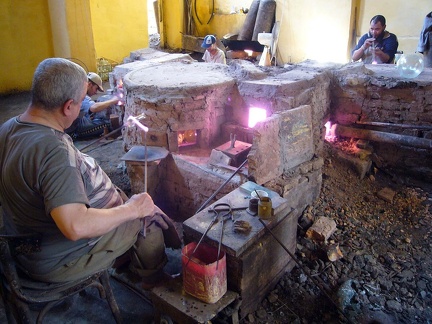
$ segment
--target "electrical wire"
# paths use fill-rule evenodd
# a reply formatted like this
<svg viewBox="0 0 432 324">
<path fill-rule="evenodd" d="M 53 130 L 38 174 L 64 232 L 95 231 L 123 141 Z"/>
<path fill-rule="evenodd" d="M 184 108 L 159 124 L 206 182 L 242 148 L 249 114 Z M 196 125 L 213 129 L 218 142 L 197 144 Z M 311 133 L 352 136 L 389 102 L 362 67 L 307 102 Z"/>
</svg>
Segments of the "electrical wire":
<svg viewBox="0 0 432 324">
<path fill-rule="evenodd" d="M 213 18 L 215 14 L 215 1 L 213 0 L 212 3 L 212 10 L 211 15 L 208 21 L 207 20 L 207 25 L 210 23 Z"/>
<path fill-rule="evenodd" d="M 200 24 L 201 26 L 202 24 L 202 23 L 198 15 L 197 8 L 197 0 L 194 0 L 194 9 L 195 15 L 197 19 Z"/>
<path fill-rule="evenodd" d="M 89 71 L 85 63 L 82 61 L 76 58 L 64 58 L 71 61 L 75 63 L 74 60 L 79 62 L 78 64 L 82 66 L 88 74 Z"/>
</svg>

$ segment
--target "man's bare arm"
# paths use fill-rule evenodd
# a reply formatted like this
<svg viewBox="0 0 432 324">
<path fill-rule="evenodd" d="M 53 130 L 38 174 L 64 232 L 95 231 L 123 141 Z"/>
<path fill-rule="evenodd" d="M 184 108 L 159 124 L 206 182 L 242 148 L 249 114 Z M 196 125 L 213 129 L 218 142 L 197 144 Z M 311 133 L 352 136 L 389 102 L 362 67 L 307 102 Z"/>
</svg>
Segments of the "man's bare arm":
<svg viewBox="0 0 432 324">
<path fill-rule="evenodd" d="M 108 108 L 110 106 L 117 103 L 119 100 L 119 98 L 115 97 L 105 101 L 97 102 L 89 108 L 90 112 L 93 113 L 99 112 L 104 110 Z"/>
<path fill-rule="evenodd" d="M 76 203 L 63 205 L 52 210 L 51 215 L 56 224 L 62 233 L 69 239 L 74 241 L 84 238 L 90 238 L 99 236 L 105 234 L 127 221 L 152 215 L 156 207 L 151 198 L 147 193 L 144 193 L 135 195 L 124 204 L 119 206 L 108 209 L 102 209 L 88 208 L 83 204 Z"/>
</svg>

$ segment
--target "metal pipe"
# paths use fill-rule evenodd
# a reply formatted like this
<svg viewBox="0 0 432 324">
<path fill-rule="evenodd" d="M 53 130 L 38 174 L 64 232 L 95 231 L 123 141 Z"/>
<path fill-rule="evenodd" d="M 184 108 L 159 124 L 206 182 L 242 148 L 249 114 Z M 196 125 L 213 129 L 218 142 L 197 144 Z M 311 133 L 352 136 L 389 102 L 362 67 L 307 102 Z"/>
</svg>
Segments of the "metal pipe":
<svg viewBox="0 0 432 324">
<path fill-rule="evenodd" d="M 378 142 L 387 143 L 425 149 L 432 149 L 432 140 L 430 139 L 391 133 L 349 127 L 338 125 L 336 125 L 335 131 L 335 135 L 369 140 Z"/>
<path fill-rule="evenodd" d="M 370 126 L 389 127 L 394 127 L 408 129 L 417 129 L 428 130 L 432 130 L 432 125 L 422 125 L 402 124 L 391 123 L 379 122 L 364 122 L 358 121 L 355 123 L 359 125 Z"/>
<path fill-rule="evenodd" d="M 234 176 L 246 163 L 248 160 L 246 159 L 234 172 L 216 191 L 206 200 L 196 212 L 197 213 L 203 210 L 208 204 L 222 189 Z"/>
<path fill-rule="evenodd" d="M 112 135 L 113 135 L 123 128 L 125 127 L 123 126 L 120 127 L 114 130 L 109 133 L 104 135 L 96 140 L 92 142 L 80 149 L 81 152 L 86 153 L 82 151 L 86 150 L 85 149 L 95 144 L 103 139 L 104 139 Z"/>
<path fill-rule="evenodd" d="M 207 20 L 207 25 L 210 23 L 213 18 L 215 14 L 215 1 L 213 0 L 212 3 L 212 9 L 210 17 L 208 21 Z"/>
</svg>

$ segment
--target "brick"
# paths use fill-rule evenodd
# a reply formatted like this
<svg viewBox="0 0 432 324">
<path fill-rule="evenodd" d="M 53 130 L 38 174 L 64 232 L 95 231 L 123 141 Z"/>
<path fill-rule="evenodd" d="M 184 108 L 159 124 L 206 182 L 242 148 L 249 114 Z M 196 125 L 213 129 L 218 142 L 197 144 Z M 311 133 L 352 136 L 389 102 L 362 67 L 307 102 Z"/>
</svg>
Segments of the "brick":
<svg viewBox="0 0 432 324">
<path fill-rule="evenodd" d="M 391 189 L 387 187 L 382 189 L 378 192 L 377 191 L 377 196 L 381 199 L 387 202 L 392 203 L 396 192 Z"/>
</svg>

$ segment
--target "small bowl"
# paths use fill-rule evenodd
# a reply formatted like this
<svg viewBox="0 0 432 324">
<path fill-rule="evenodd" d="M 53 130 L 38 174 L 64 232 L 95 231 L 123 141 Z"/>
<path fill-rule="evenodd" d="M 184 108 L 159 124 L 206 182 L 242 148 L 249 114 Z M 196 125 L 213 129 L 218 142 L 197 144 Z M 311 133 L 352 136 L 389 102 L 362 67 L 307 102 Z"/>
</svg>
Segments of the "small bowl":
<svg viewBox="0 0 432 324">
<path fill-rule="evenodd" d="M 255 192 L 255 190 L 251 192 L 251 197 L 254 198 L 258 198 L 258 199 L 263 197 L 267 197 L 269 196 L 267 192 L 263 190 L 256 190 Z M 258 195 L 257 194 L 258 191 Z M 259 195 L 259 197 L 257 196 Z"/>
</svg>

